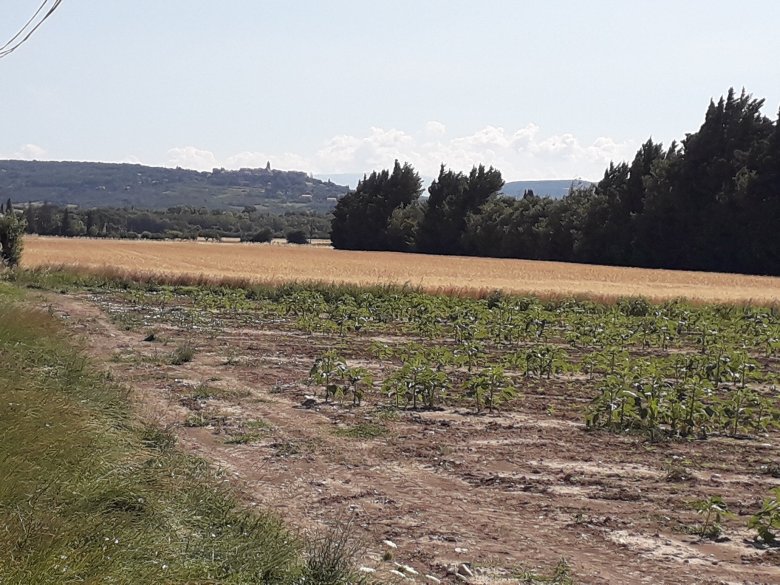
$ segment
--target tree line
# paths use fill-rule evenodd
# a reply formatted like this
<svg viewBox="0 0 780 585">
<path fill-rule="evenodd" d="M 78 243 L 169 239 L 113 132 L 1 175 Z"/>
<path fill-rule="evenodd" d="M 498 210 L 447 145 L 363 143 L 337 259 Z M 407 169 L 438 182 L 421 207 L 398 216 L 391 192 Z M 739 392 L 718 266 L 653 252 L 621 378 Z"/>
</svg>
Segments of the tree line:
<svg viewBox="0 0 780 585">
<path fill-rule="evenodd" d="M 542 198 L 528 191 L 519 199 L 500 195 L 504 184 L 500 171 L 480 164 L 466 174 L 442 168 L 423 199 L 421 178 L 411 165 L 396 162 L 393 169 L 370 173 L 355 189 L 340 199 L 333 213 L 331 239 L 335 248 L 487 256 L 648 267 L 780 275 L 780 125 L 760 113 L 765 101 L 730 89 L 727 96 L 710 102 L 700 129 L 666 148 L 650 139 L 641 146 L 631 162 L 611 163 L 598 184 L 571 189 L 564 199 Z"/>
<path fill-rule="evenodd" d="M 16 212 L 24 219 L 27 233 L 43 235 L 100 237 L 138 239 L 195 239 L 199 237 L 216 240 L 226 237 L 240 238 L 244 241 L 264 242 L 276 238 L 291 238 L 298 242 L 314 238 L 327 238 L 330 226 L 328 215 L 309 212 L 289 212 L 277 215 L 258 213 L 252 205 L 240 211 L 200 208 L 181 206 L 160 210 L 108 208 L 97 208 L 85 209 L 72 206 L 59 206 L 47 203 L 42 205 L 28 204 L 20 208 L 16 205 Z M 11 210 L 10 200 L 5 206 Z"/>
</svg>

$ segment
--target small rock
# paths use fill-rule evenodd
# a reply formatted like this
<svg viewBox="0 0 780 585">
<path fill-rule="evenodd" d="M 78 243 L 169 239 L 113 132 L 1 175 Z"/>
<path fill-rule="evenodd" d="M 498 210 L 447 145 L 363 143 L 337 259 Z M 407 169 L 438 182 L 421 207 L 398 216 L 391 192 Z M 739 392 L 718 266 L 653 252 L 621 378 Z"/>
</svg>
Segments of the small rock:
<svg viewBox="0 0 780 585">
<path fill-rule="evenodd" d="M 301 404 L 302 407 L 307 408 L 311 408 L 317 405 L 317 401 L 315 397 L 306 396 L 304 400 Z"/>
<path fill-rule="evenodd" d="M 406 565 L 396 562 L 395 564 L 398 569 L 403 572 L 406 573 L 413 575 L 417 575 L 419 574 L 415 569 L 408 565 Z"/>
<path fill-rule="evenodd" d="M 457 573 L 456 576 L 458 579 L 466 583 L 470 583 L 470 582 L 469 578 L 464 575 Z"/>
<path fill-rule="evenodd" d="M 426 574 L 424 578 L 435 585 L 441 584 L 441 580 L 434 576 Z"/>
<path fill-rule="evenodd" d="M 397 570 L 391 570 L 390 573 L 400 577 L 404 579 L 408 578 L 407 577 L 405 574 Z"/>
<path fill-rule="evenodd" d="M 471 569 L 467 563 L 463 563 L 458 567 L 457 574 L 463 576 L 468 577 L 472 577 L 475 575 L 474 574 Z"/>
<path fill-rule="evenodd" d="M 459 554 L 463 554 L 468 552 L 468 550 L 467 548 L 463 548 L 457 547 L 453 550 L 455 550 L 455 552 Z"/>
<path fill-rule="evenodd" d="M 361 572 L 369 574 L 374 573 L 377 571 L 375 569 L 368 567 L 363 566 L 358 569 L 360 573 Z"/>
<path fill-rule="evenodd" d="M 393 541 L 389 540 L 384 540 L 383 543 L 384 544 L 388 547 L 392 549 L 397 549 L 397 546 Z"/>
</svg>

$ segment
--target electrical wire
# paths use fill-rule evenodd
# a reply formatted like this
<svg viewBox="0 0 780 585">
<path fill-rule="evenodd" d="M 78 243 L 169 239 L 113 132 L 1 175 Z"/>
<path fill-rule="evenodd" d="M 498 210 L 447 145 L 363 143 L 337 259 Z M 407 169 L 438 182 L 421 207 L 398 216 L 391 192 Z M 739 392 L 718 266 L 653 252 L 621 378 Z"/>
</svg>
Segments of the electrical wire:
<svg viewBox="0 0 780 585">
<path fill-rule="evenodd" d="M 0 51 L 4 50 L 20 36 L 22 35 L 27 28 L 30 25 L 46 6 L 48 4 L 48 0 L 44 0 L 44 1 L 39 7 L 33 15 L 25 24 L 20 31 L 15 34 L 6 44 L 0 47 Z"/>
<path fill-rule="evenodd" d="M 49 4 L 51 0 L 44 0 L 44 1 L 29 20 L 25 24 L 13 37 L 0 48 L 0 58 L 5 57 L 12 53 L 28 40 L 36 31 L 54 12 L 61 4 L 62 0 L 54 0 L 49 9 L 32 28 L 30 28 L 39 16 Z"/>
</svg>

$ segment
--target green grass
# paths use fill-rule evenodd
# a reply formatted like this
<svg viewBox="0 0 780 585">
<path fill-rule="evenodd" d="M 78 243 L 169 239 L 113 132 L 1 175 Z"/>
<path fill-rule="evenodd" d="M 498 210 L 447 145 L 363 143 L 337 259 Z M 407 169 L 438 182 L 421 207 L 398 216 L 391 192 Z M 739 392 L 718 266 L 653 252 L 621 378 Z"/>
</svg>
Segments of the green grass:
<svg viewBox="0 0 780 585">
<path fill-rule="evenodd" d="M 373 423 L 360 423 L 349 427 L 335 429 L 333 433 L 338 436 L 356 439 L 373 439 L 381 437 L 387 433 L 387 429 L 383 426 Z"/>
<path fill-rule="evenodd" d="M 0 300 L 18 299 L 21 298 L 21 291 L 17 288 L 9 284 L 4 282 L 0 282 Z"/>
<path fill-rule="evenodd" d="M 275 516 L 245 512 L 219 484 L 219 478 L 206 463 L 175 450 L 173 436 L 161 429 L 141 424 L 131 416 L 123 390 L 94 369 L 50 315 L 0 298 L 0 387 L 3 393 L 0 420 L 0 583 L 292 583 L 304 568 L 300 543 Z"/>
</svg>

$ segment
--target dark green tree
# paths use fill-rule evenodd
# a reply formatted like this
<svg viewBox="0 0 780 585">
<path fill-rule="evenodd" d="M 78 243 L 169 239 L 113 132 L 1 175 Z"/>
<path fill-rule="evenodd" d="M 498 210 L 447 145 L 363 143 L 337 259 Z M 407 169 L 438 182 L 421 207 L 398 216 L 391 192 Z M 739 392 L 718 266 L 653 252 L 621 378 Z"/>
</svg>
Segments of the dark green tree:
<svg viewBox="0 0 780 585">
<path fill-rule="evenodd" d="M 482 165 L 473 168 L 467 177 L 462 173 L 448 170 L 442 164 L 438 178 L 430 185 L 427 208 L 419 232 L 418 249 L 423 252 L 438 254 L 460 254 L 473 252 L 464 246 L 468 215 L 479 212 L 480 207 L 503 188 L 504 182 L 499 171 L 492 167 L 486 168 Z"/>
<path fill-rule="evenodd" d="M 72 228 L 70 212 L 69 208 L 66 206 L 63 210 L 60 221 L 59 235 L 64 236 L 72 236 Z"/>
<path fill-rule="evenodd" d="M 295 230 L 287 231 L 286 238 L 287 243 L 294 244 L 309 244 L 309 238 L 305 230 L 300 229 Z"/>
<path fill-rule="evenodd" d="M 421 179 L 412 166 L 407 163 L 402 165 L 396 160 L 392 172 L 387 170 L 372 173 L 359 182 L 357 188 L 340 199 L 335 208 L 331 225 L 331 240 L 334 247 L 342 249 L 383 250 L 391 249 L 391 244 L 388 238 L 388 228 L 391 216 L 396 209 L 409 205 L 417 201 L 421 192 Z"/>
</svg>

